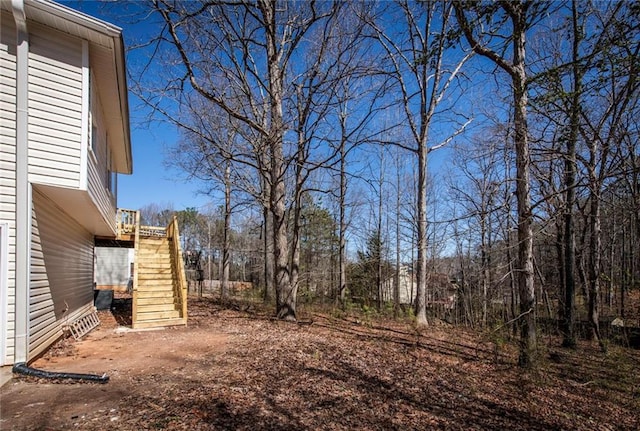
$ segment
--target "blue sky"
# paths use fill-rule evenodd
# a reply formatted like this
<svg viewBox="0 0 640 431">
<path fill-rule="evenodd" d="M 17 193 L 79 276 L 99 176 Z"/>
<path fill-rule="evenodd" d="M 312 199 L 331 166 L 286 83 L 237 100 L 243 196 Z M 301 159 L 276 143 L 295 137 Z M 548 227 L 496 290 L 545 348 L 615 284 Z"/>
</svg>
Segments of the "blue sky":
<svg viewBox="0 0 640 431">
<path fill-rule="evenodd" d="M 137 209 L 149 204 L 170 204 L 174 209 L 179 210 L 188 207 L 204 208 L 211 202 L 210 198 L 198 193 L 199 185 L 195 182 L 183 181 L 185 174 L 167 166 L 165 154 L 166 150 L 176 145 L 179 135 L 175 126 L 159 121 L 153 121 L 150 125 L 146 119 L 148 111 L 131 91 L 129 97 L 134 173 L 129 176 L 120 174 L 118 186 L 118 206 L 124 208 Z M 134 46 L 138 41 L 148 40 L 150 34 L 154 34 L 155 26 L 149 22 L 140 22 L 138 17 L 132 17 L 137 9 L 135 2 L 103 2 L 92 0 L 57 0 L 65 5 L 121 27 L 127 47 Z M 429 164 L 432 174 L 440 172 L 442 166 L 449 166 L 449 152 L 446 148 L 431 154 Z M 143 62 L 142 54 L 143 50 L 134 50 L 127 55 L 128 63 L 133 64 Z"/>
<path fill-rule="evenodd" d="M 201 208 L 209 203 L 210 198 L 197 193 L 198 185 L 181 179 L 181 173 L 166 166 L 165 159 L 165 150 L 177 143 L 178 133 L 174 126 L 157 121 L 149 125 L 145 122 L 146 110 L 139 99 L 129 92 L 129 101 L 134 171 L 132 175 L 118 175 L 118 206 L 122 208 L 137 209 L 151 203 L 164 204 L 172 204 L 174 209 L 178 210 L 188 207 Z M 119 17 L 115 15 L 113 5 L 105 5 L 98 1 L 70 1 L 58 0 L 60 3 L 123 28 L 126 47 L 131 46 L 140 36 L 141 32 L 145 31 L 144 24 L 132 24 L 128 22 L 126 15 Z"/>
</svg>

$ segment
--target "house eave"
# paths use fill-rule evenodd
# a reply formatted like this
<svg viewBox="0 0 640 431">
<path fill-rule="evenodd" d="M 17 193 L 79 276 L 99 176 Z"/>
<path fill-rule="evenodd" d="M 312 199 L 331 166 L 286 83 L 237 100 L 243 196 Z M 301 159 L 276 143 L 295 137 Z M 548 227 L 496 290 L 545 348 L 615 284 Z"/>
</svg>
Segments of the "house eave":
<svg viewBox="0 0 640 431">
<path fill-rule="evenodd" d="M 109 220 L 101 213 L 86 190 L 71 189 L 62 187 L 38 184 L 33 186 L 53 201 L 65 212 L 68 214 L 86 230 L 95 236 L 114 238 L 116 234 L 115 207 L 113 217 Z"/>
</svg>

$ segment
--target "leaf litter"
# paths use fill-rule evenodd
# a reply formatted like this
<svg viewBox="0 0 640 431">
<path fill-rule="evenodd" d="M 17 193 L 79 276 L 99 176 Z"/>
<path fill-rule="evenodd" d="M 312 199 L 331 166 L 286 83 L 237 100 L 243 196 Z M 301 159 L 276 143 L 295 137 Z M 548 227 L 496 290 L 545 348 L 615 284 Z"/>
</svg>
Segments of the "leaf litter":
<svg viewBox="0 0 640 431">
<path fill-rule="evenodd" d="M 81 385 L 53 384 L 29 378 L 16 378 L 0 390 L 2 412 L 0 429 L 56 430 L 69 429 L 100 430 L 417 430 L 434 429 L 461 430 L 637 430 L 640 403 L 640 352 L 611 346 L 609 354 L 600 354 L 594 346 L 584 343 L 575 351 L 559 349 L 559 340 L 545 339 L 538 368 L 524 371 L 515 366 L 518 353 L 513 345 L 504 342 L 498 347 L 472 331 L 445 325 L 432 326 L 418 332 L 409 322 L 374 317 L 364 322 L 341 313 L 304 311 L 301 324 L 272 320 L 268 310 L 258 306 L 223 305 L 209 298 L 191 298 L 189 327 L 156 331 L 123 333 L 114 331 L 121 319 L 109 320 L 109 316 L 101 315 L 103 325 L 84 340 L 75 343 L 67 339 L 35 363 L 44 367 L 94 366 L 108 368 L 111 378 L 109 385 Z"/>
</svg>

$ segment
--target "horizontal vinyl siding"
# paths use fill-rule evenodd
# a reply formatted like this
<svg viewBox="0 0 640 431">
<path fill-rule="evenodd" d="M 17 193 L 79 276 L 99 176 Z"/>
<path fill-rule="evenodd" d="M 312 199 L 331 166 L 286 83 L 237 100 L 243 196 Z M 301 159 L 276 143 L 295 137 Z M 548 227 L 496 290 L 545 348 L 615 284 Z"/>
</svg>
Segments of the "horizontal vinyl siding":
<svg viewBox="0 0 640 431">
<path fill-rule="evenodd" d="M 82 40 L 36 26 L 31 30 L 30 43 L 29 68 L 29 173 L 31 182 L 73 188 L 80 188 L 82 124 Z"/>
<path fill-rule="evenodd" d="M 92 103 L 91 112 L 94 124 L 97 129 L 97 133 L 91 139 L 93 140 L 92 145 L 88 159 L 88 191 L 94 203 L 105 219 L 113 222 L 115 229 L 116 211 L 115 200 L 108 188 L 108 169 L 109 163 L 108 156 L 108 143 L 101 109 L 99 96 L 96 88 L 92 88 Z"/>
<path fill-rule="evenodd" d="M 7 321 L 0 322 L 6 329 L 6 338 L 3 342 L 6 349 L 6 354 L 4 358 L 0 358 L 0 363 L 13 363 L 14 353 L 15 323 L 15 207 L 16 198 L 15 193 L 16 133 L 15 125 L 16 119 L 16 77 L 15 36 L 16 31 L 11 14 L 3 12 L 0 16 L 0 222 L 8 224 L 8 237 L 7 306 Z"/>
<path fill-rule="evenodd" d="M 31 256 L 31 279 L 29 317 L 30 326 L 29 357 L 33 358 L 45 349 L 62 334 L 62 325 L 91 311 L 93 303 L 93 236 L 85 230 L 50 200 L 34 189 L 33 196 L 33 218 Z"/>
<path fill-rule="evenodd" d="M 88 158 L 88 191 L 91 198 L 103 217 L 107 220 L 112 221 L 115 230 L 116 214 L 116 210 L 115 203 L 111 196 L 111 194 L 107 188 L 106 175 L 107 177 L 106 167 L 99 160 L 97 163 L 95 158 L 91 154 Z"/>
</svg>

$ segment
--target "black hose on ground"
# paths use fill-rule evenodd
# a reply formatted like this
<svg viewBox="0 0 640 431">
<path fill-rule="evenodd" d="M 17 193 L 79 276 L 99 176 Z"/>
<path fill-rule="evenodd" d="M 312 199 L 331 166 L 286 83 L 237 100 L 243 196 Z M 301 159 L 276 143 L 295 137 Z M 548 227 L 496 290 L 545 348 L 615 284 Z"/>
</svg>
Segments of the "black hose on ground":
<svg viewBox="0 0 640 431">
<path fill-rule="evenodd" d="M 104 384 L 109 382 L 109 377 L 106 373 L 101 376 L 92 374 L 67 373 L 65 372 L 51 372 L 33 368 L 28 366 L 25 362 L 15 363 L 12 369 L 13 373 L 42 378 L 51 379 L 65 379 L 78 380 Z"/>
</svg>

